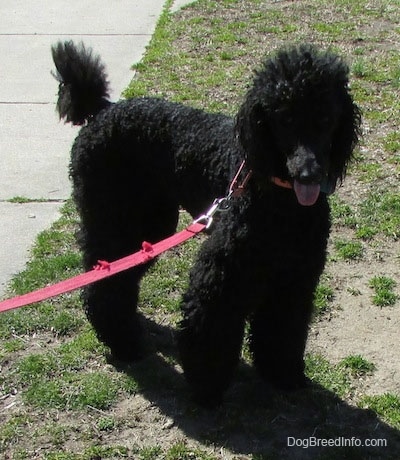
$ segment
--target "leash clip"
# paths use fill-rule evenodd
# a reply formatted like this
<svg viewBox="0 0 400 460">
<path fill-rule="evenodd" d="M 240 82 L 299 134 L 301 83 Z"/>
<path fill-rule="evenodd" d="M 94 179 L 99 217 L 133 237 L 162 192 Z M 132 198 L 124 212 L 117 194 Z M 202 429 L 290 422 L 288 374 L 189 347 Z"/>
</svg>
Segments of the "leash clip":
<svg viewBox="0 0 400 460">
<path fill-rule="evenodd" d="M 207 212 L 196 219 L 193 223 L 201 223 L 205 224 L 205 228 L 206 230 L 210 228 L 213 222 L 214 215 L 218 212 L 222 211 L 226 211 L 229 207 L 229 202 L 230 196 L 227 197 L 215 199 L 212 205 Z"/>
<path fill-rule="evenodd" d="M 210 228 L 213 222 L 213 218 L 216 212 L 222 212 L 227 211 L 230 205 L 230 200 L 237 197 L 241 196 L 247 184 L 250 179 L 252 174 L 251 170 L 249 171 L 241 184 L 237 182 L 242 171 L 245 166 L 245 161 L 243 161 L 240 166 L 237 172 L 230 185 L 227 197 L 219 198 L 215 199 L 212 205 L 207 212 L 196 219 L 193 223 L 200 223 L 205 224 L 205 228 L 206 230 Z"/>
</svg>

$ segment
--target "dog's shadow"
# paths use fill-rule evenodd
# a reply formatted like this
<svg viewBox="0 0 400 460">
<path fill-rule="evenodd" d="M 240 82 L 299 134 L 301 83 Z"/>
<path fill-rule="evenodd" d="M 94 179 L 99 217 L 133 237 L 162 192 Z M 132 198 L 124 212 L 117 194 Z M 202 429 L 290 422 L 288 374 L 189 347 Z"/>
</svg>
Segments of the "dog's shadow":
<svg viewBox="0 0 400 460">
<path fill-rule="evenodd" d="M 241 362 L 221 407 L 211 410 L 203 409 L 191 401 L 189 389 L 177 361 L 174 331 L 168 326 L 162 326 L 145 317 L 144 322 L 150 344 L 145 358 L 136 364 L 120 369 L 136 382 L 142 395 L 153 404 L 181 430 L 188 436 L 208 445 L 212 444 L 223 446 L 238 455 L 252 455 L 259 459 L 320 459 L 363 459 L 372 458 L 397 459 L 400 451 L 400 432 L 386 424 L 371 411 L 352 406 L 318 384 L 312 384 L 310 388 L 292 393 L 277 392 L 261 381 L 251 365 Z"/>
</svg>

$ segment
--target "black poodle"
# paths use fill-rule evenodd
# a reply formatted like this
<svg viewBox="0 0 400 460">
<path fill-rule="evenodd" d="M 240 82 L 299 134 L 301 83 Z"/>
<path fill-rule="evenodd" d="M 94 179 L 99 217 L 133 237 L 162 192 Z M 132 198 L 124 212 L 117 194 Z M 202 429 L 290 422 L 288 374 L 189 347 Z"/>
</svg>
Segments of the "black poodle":
<svg viewBox="0 0 400 460">
<path fill-rule="evenodd" d="M 263 63 L 235 118 L 209 113 L 156 98 L 140 98 L 113 103 L 107 99 L 107 84 L 103 64 L 87 48 L 68 42 L 57 44 L 52 50 L 60 86 L 57 106 L 60 116 L 75 124 L 84 124 L 72 148 L 71 175 L 73 182 L 73 195 L 81 217 L 81 241 L 85 267 L 89 270 L 100 258 L 111 261 L 140 249 L 143 240 L 155 242 L 175 232 L 180 205 L 195 217 L 204 212 L 216 197 L 225 196 L 231 180 L 243 160 L 249 180 L 242 196 L 231 199 L 202 248 L 191 272 L 190 284 L 183 300 L 183 317 L 177 336 L 183 368 L 197 400 L 208 406 L 220 402 L 240 356 L 246 320 L 250 323 L 250 346 L 256 368 L 264 379 L 281 388 L 298 388 L 305 384 L 303 356 L 312 309 L 314 291 L 325 263 L 330 223 L 327 195 L 342 181 L 360 134 L 361 115 L 348 90 L 348 66 L 334 53 L 320 51 L 308 44 L 282 49 Z M 87 314 L 98 334 L 118 360 L 130 361 L 140 357 L 140 329 L 136 311 L 139 283 L 148 268 L 147 264 L 92 285 L 85 291 L 84 298 Z"/>
</svg>

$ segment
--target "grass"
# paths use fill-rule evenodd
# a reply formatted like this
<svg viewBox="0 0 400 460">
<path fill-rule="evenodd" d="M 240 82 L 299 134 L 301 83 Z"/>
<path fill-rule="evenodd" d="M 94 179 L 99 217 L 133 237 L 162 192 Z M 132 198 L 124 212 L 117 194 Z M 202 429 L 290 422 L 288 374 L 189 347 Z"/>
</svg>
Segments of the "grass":
<svg viewBox="0 0 400 460">
<path fill-rule="evenodd" d="M 334 246 L 338 257 L 344 260 L 360 260 L 363 256 L 363 247 L 361 242 L 357 241 L 342 240 L 335 241 Z"/>
<path fill-rule="evenodd" d="M 347 374 L 342 369 L 340 365 L 334 366 L 321 356 L 317 355 L 309 355 L 306 360 L 306 375 L 315 382 L 321 385 L 322 387 L 340 397 L 350 394 L 351 390 L 351 382 Z"/>
<path fill-rule="evenodd" d="M 141 309 L 148 332 L 149 354 L 142 362 L 122 372 L 107 362 L 105 349 L 88 325 L 81 308 L 78 291 L 34 306 L 0 315 L 0 456 L 12 459 L 78 460 L 132 458 L 144 460 L 222 459 L 225 455 L 248 460 L 282 458 L 287 436 L 331 438 L 342 436 L 387 438 L 390 446 L 384 451 L 364 448 L 341 450 L 314 450 L 315 458 L 398 458 L 400 415 L 399 396 L 393 393 L 369 395 L 364 384 L 374 377 L 376 364 L 357 354 L 347 354 L 334 365 L 325 356 L 307 354 L 305 371 L 315 384 L 309 389 L 286 395 L 265 388 L 257 378 L 246 350 L 223 407 L 211 413 L 192 405 L 178 367 L 172 336 L 179 317 L 179 299 L 187 283 L 187 273 L 200 242 L 197 238 L 161 258 L 144 280 L 140 296 Z M 372 254 L 380 252 L 379 273 L 385 273 L 385 266 L 397 252 L 400 226 L 400 203 L 397 191 L 399 168 L 400 81 L 398 44 L 400 4 L 379 0 L 302 0 L 294 2 L 263 2 L 259 0 L 200 0 L 173 17 L 169 14 L 170 0 L 166 4 L 151 42 L 142 61 L 134 65 L 137 75 L 125 92 L 126 97 L 149 95 L 164 97 L 210 110 L 234 114 L 251 78 L 251 70 L 257 67 L 263 54 L 287 42 L 312 41 L 346 55 L 351 68 L 352 90 L 364 113 L 365 136 L 342 190 L 330 198 L 332 209 L 332 239 L 327 267 L 316 293 L 314 302 L 318 321 L 327 324 L 341 302 L 343 292 L 381 307 L 390 305 L 394 313 L 397 306 L 396 280 L 386 275 L 371 277 Z M 63 208 L 61 219 L 37 238 L 26 270 L 14 278 L 9 287 L 9 295 L 22 293 L 75 274 L 81 270 L 81 257 L 75 243 L 77 216 L 73 205 L 69 200 Z M 353 270 L 363 274 L 354 288 L 349 280 Z M 33 201 L 26 197 L 16 197 L 11 201 L 19 203 Z M 182 213 L 180 225 L 186 225 L 188 217 Z M 302 458 L 305 450 L 288 453 Z"/>
<path fill-rule="evenodd" d="M 372 300 L 373 304 L 382 307 L 389 306 L 393 306 L 397 301 L 399 296 L 394 292 L 394 287 L 395 289 L 397 283 L 392 279 L 386 276 L 374 276 L 370 281 L 370 287 L 374 290 L 374 294 Z"/>
<path fill-rule="evenodd" d="M 377 183 L 377 189 L 372 188 L 355 205 L 351 205 L 341 200 L 336 196 L 331 197 L 332 215 L 336 222 L 342 226 L 355 230 L 354 237 L 363 240 L 371 240 L 374 236 L 379 235 L 395 240 L 399 239 L 400 233 L 400 199 L 399 195 L 386 187 L 382 185 L 384 165 L 367 164 L 359 168 L 357 172 L 359 181 L 365 182 L 366 173 L 369 177 L 368 183 Z M 350 252 L 355 252 L 356 257 L 362 256 L 362 249 L 360 243 L 353 243 L 359 247 L 353 247 Z M 346 242 L 338 241 L 336 250 L 341 253 L 341 247 L 346 246 Z M 347 258 L 346 254 L 340 254 L 342 257 Z"/>
<path fill-rule="evenodd" d="M 386 393 L 382 395 L 372 396 L 367 396 L 363 397 L 359 403 L 361 407 L 370 409 L 374 411 L 381 416 L 386 420 L 390 421 L 393 426 L 400 428 L 400 399 L 398 395 L 390 394 L 391 393 Z"/>
<path fill-rule="evenodd" d="M 359 207 L 361 227 L 372 229 L 371 230 L 376 233 L 381 233 L 391 238 L 396 239 L 400 236 L 400 196 L 392 191 L 388 191 L 376 190 L 369 193 L 365 200 L 361 202 Z"/>
<path fill-rule="evenodd" d="M 330 196 L 329 201 L 330 201 L 331 213 L 332 218 L 336 223 L 346 227 L 353 228 L 357 227 L 357 221 L 354 210 L 351 205 L 347 203 L 342 200 L 335 194 Z"/>
<path fill-rule="evenodd" d="M 334 298 L 334 290 L 330 287 L 328 283 L 322 280 L 317 287 L 314 297 L 314 307 L 317 314 L 321 314 L 327 312 Z"/>
<path fill-rule="evenodd" d="M 348 370 L 349 370 L 352 376 L 359 377 L 373 372 L 376 368 L 376 366 L 359 355 L 352 355 L 342 359 L 339 365 Z"/>
<path fill-rule="evenodd" d="M 116 400 L 119 389 L 118 382 L 103 371 L 86 373 L 64 372 L 62 376 L 57 378 L 48 374 L 45 378 L 37 378 L 33 379 L 24 395 L 24 402 L 29 405 L 38 408 L 64 410 L 82 409 L 89 407 L 102 410 L 109 408 Z"/>
</svg>

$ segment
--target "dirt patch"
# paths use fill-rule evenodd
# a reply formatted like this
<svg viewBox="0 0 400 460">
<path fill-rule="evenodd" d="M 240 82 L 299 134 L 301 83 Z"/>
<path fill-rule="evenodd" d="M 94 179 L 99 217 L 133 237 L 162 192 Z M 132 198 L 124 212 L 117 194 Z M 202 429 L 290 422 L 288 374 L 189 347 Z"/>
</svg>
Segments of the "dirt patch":
<svg viewBox="0 0 400 460">
<path fill-rule="evenodd" d="M 400 241 L 381 241 L 378 245 L 364 245 L 363 261 L 350 262 L 338 261 L 328 263 L 325 272 L 334 288 L 334 297 L 332 308 L 311 326 L 307 350 L 311 353 L 321 354 L 334 364 L 350 355 L 360 355 L 375 364 L 377 370 L 362 379 L 362 392 L 368 394 L 382 394 L 388 392 L 400 394 L 400 343 L 399 338 L 400 316 L 400 306 L 398 301 L 394 306 L 380 307 L 372 303 L 373 291 L 368 284 L 373 277 L 384 275 L 397 281 L 400 280 Z M 344 229 L 334 228 L 331 235 L 331 241 L 338 237 L 342 238 L 347 235 Z M 343 196 L 351 194 L 343 189 Z M 398 286 L 394 292 L 399 295 L 400 291 Z M 352 238 L 352 232 L 347 231 L 348 237 Z M 331 244 L 330 254 L 335 253 Z"/>
</svg>

